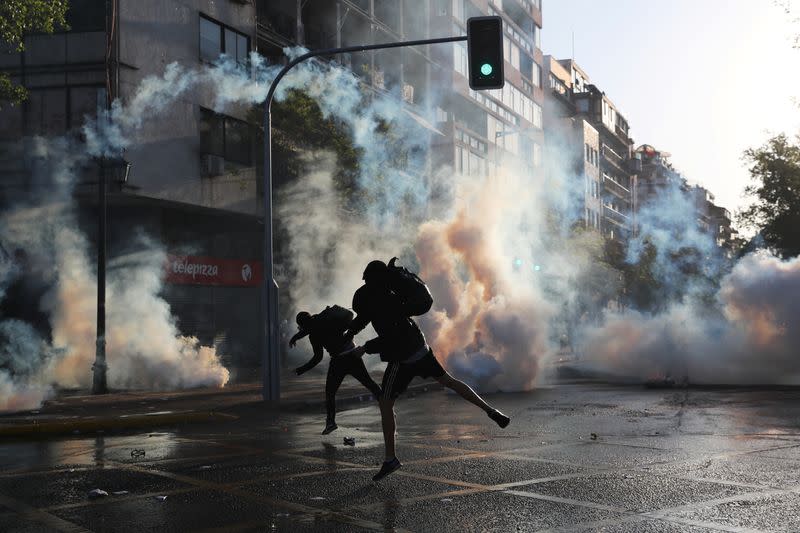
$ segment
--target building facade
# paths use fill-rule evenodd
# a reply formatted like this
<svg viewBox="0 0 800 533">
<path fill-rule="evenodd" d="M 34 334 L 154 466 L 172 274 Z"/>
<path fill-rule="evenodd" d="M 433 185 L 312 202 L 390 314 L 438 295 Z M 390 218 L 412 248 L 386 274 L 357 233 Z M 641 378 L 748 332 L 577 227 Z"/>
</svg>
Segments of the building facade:
<svg viewBox="0 0 800 533">
<path fill-rule="evenodd" d="M 584 224 L 619 242 L 626 242 L 635 232 L 638 160 L 632 156 L 633 141 L 630 137 L 628 122 L 607 95 L 591 83 L 589 77 L 573 59 L 558 60 L 549 55 L 544 57 L 544 71 L 547 87 L 545 94 L 545 128 L 548 150 L 555 160 L 567 159 L 572 161 L 576 179 L 583 180 L 583 214 Z"/>
<path fill-rule="evenodd" d="M 172 0 L 71 0 L 67 18 L 70 30 L 25 37 L 23 53 L 0 54 L 0 68 L 28 89 L 29 98 L 19 106 L 5 106 L 0 113 L 0 172 L 0 202 L 7 206 L 32 188 L 35 162 L 25 140 L 37 135 L 70 137 L 80 141 L 82 123 L 109 108 L 113 100 L 130 101 L 144 78 L 163 76 L 166 66 L 174 62 L 189 70 L 211 63 L 224 53 L 247 69 L 248 53 L 255 48 L 256 8 L 250 1 Z M 123 156 L 127 169 L 100 170 L 100 164 L 89 164 L 74 181 L 80 224 L 90 240 L 96 241 L 98 178 L 103 171 L 108 182 L 108 261 L 127 250 L 136 229 L 142 229 L 165 249 L 175 264 L 204 264 L 219 273 L 224 265 L 260 276 L 261 239 L 263 225 L 259 224 L 260 204 L 258 190 L 256 124 L 248 121 L 248 107 L 228 108 L 224 114 L 214 113 L 212 95 L 200 88 L 190 88 L 158 113 L 146 117 Z M 215 346 L 229 366 L 245 368 L 259 365 L 259 286 L 251 279 L 171 276 L 167 264 L 163 292 L 183 335 L 197 336 L 203 344 Z"/>
<path fill-rule="evenodd" d="M 524 164 L 532 172 L 542 162 L 543 130 L 540 35 L 542 24 L 540 0 L 306 0 L 259 1 L 258 48 L 261 54 L 280 62 L 283 47 L 301 44 L 311 49 L 422 39 L 466 34 L 466 19 L 475 16 L 497 15 L 503 18 L 506 86 L 501 90 L 475 92 L 468 87 L 467 44 L 462 42 L 420 47 L 408 47 L 351 54 L 333 58 L 352 70 L 371 91 L 400 96 L 408 112 L 421 115 L 434 126 L 431 142 L 433 166 L 447 165 L 464 174 L 491 174 L 506 156 Z"/>
<path fill-rule="evenodd" d="M 27 36 L 23 53 L 0 54 L 0 67 L 28 89 L 31 97 L 18 107 L 6 106 L 0 113 L 0 165 L 4 183 L 0 200 L 13 204 L 15 192 L 31 185 L 30 155 L 18 140 L 35 135 L 80 137 L 83 122 L 110 108 L 112 101 L 130 102 L 143 79 L 162 76 L 168 64 L 176 63 L 189 70 L 217 61 L 222 53 L 247 70 L 249 52 L 256 50 L 273 62 L 285 62 L 284 47 L 298 45 L 314 49 L 466 34 L 466 20 L 472 16 L 495 15 L 503 17 L 506 85 L 502 90 L 477 92 L 468 88 L 466 43 L 456 43 L 355 53 L 334 58 L 360 77 L 364 91 L 396 98 L 406 112 L 429 126 L 431 149 L 430 165 L 447 165 L 464 174 L 491 174 L 508 157 L 536 175 L 541 164 L 544 140 L 540 0 L 123 0 L 71 0 L 68 15 L 69 31 Z M 145 118 L 122 157 L 128 170 L 105 169 L 109 185 L 109 259 L 125 248 L 131 227 L 141 227 L 166 247 L 171 266 L 191 262 L 213 266 L 248 265 L 258 276 L 261 256 L 260 114 L 245 106 L 232 106 L 221 113 L 213 110 L 213 94 L 199 86 L 185 91 L 160 112 Z M 177 318 L 182 334 L 193 335 L 231 357 L 230 363 L 243 367 L 258 366 L 260 312 L 258 292 L 251 279 L 229 284 L 223 280 L 192 280 L 168 271 L 163 293 Z M 85 233 L 94 240 L 97 215 L 96 184 L 101 171 L 98 164 L 77 178 L 76 194 Z"/>
<path fill-rule="evenodd" d="M 716 204 L 714 194 L 701 185 L 690 185 L 686 178 L 674 168 L 669 159 L 671 154 L 658 150 L 650 145 L 644 144 L 636 149 L 635 154 L 642 164 L 642 169 L 639 174 L 638 205 L 642 207 L 648 206 L 671 191 L 680 191 L 692 204 L 698 229 L 711 237 L 716 245 L 725 256 L 732 258 L 739 246 L 738 232 L 733 228 L 729 210 Z"/>
</svg>

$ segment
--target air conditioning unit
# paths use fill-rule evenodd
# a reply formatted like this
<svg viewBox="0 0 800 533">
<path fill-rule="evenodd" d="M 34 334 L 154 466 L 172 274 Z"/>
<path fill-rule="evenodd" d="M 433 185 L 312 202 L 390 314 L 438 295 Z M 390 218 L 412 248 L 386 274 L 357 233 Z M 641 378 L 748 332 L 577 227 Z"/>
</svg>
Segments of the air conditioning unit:
<svg viewBox="0 0 800 533">
<path fill-rule="evenodd" d="M 409 84 L 404 84 L 402 91 L 402 97 L 403 101 L 412 104 L 414 103 L 414 86 Z"/>
<path fill-rule="evenodd" d="M 223 157 L 209 154 L 203 154 L 201 160 L 201 169 L 204 177 L 218 176 L 225 173 L 225 161 Z"/>
</svg>

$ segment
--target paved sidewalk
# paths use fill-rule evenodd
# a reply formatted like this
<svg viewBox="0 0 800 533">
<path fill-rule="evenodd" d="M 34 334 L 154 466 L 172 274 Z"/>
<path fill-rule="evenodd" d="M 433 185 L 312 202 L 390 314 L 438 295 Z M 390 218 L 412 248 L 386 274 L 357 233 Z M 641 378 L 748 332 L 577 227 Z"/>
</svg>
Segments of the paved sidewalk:
<svg viewBox="0 0 800 533">
<path fill-rule="evenodd" d="M 261 399 L 261 383 L 242 383 L 219 388 L 202 388 L 180 391 L 119 391 L 104 395 L 91 395 L 86 391 L 73 391 L 47 401 L 39 409 L 0 415 L 0 437 L 30 437 L 61 434 L 73 434 L 163 427 L 195 422 L 218 422 L 237 418 L 244 411 L 249 413 L 270 409 Z M 324 412 L 325 373 L 310 373 L 300 377 L 288 373 L 282 376 L 282 395 L 279 408 L 282 412 L 293 411 Z M 341 386 L 337 396 L 337 407 L 344 408 L 371 401 L 371 393 L 349 376 Z M 413 395 L 442 388 L 436 382 L 424 382 L 410 387 L 408 394 Z M 376 373 L 373 377 L 380 383 L 380 376 Z"/>
</svg>

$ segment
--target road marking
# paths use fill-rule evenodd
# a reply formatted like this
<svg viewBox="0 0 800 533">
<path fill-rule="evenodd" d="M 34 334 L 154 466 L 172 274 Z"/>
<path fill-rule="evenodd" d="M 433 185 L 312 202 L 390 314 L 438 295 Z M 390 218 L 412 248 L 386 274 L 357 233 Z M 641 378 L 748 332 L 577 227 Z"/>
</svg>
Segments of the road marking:
<svg viewBox="0 0 800 533">
<path fill-rule="evenodd" d="M 89 532 L 91 531 L 78 525 L 53 515 L 43 510 L 35 508 L 23 502 L 7 496 L 0 494 L 0 504 L 14 511 L 23 517 L 46 525 L 64 533 L 76 533 Z"/>
</svg>

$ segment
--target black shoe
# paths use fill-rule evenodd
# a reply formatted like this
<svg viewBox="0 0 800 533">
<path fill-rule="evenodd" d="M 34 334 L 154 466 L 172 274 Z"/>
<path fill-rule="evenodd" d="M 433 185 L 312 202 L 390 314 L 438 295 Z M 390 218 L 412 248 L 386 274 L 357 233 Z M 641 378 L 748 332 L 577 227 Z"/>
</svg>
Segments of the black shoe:
<svg viewBox="0 0 800 533">
<path fill-rule="evenodd" d="M 327 422 L 326 425 L 325 429 L 322 431 L 322 435 L 326 435 L 334 431 L 339 428 L 335 422 Z"/>
<path fill-rule="evenodd" d="M 510 422 L 510 418 L 498 410 L 494 409 L 487 413 L 491 419 L 497 423 L 500 428 L 506 428 Z"/>
<path fill-rule="evenodd" d="M 380 470 L 377 474 L 372 477 L 373 481 L 378 481 L 382 479 L 401 467 L 402 465 L 396 457 L 390 461 L 385 461 L 382 465 Z"/>
</svg>

